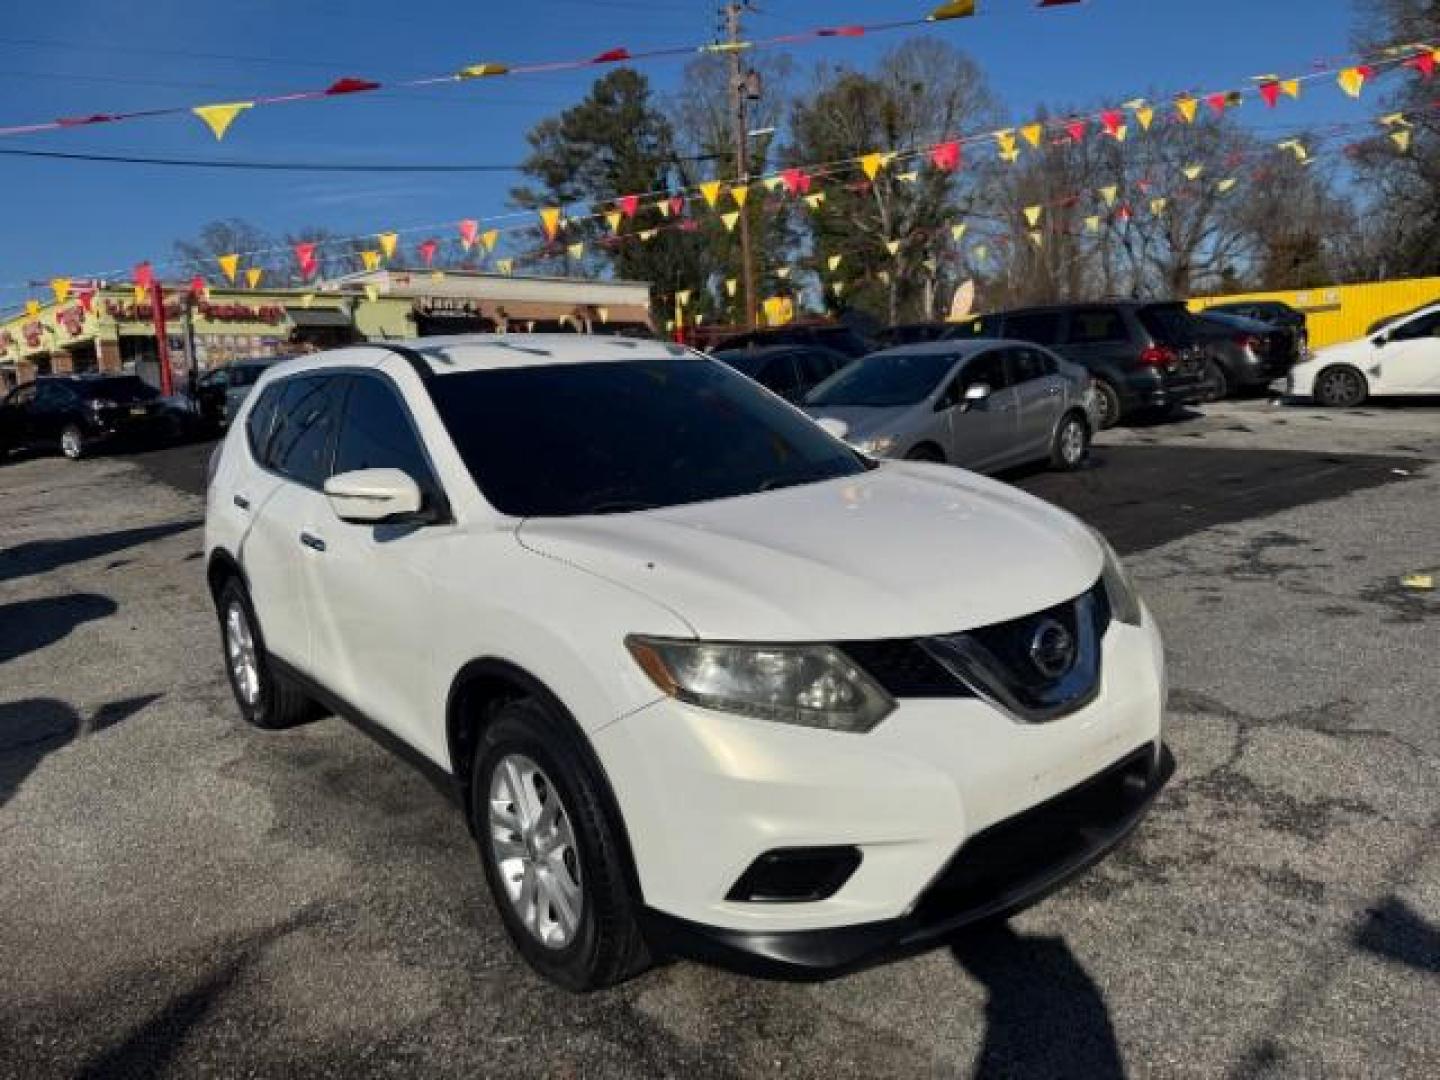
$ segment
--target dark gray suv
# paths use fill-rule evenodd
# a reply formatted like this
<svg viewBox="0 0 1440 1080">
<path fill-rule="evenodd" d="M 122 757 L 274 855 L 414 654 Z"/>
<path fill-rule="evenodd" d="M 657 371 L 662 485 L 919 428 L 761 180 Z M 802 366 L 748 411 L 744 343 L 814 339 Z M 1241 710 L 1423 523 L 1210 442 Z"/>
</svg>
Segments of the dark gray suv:
<svg viewBox="0 0 1440 1080">
<path fill-rule="evenodd" d="M 1207 386 L 1203 353 L 1191 314 L 1182 303 L 1174 302 L 1106 301 L 1010 310 L 988 314 L 968 324 L 975 336 L 1023 340 L 1046 346 L 1068 360 L 1085 368 L 1095 377 L 1098 426 L 1110 427 L 1128 415 L 1143 410 L 1167 411 L 1202 400 Z"/>
</svg>

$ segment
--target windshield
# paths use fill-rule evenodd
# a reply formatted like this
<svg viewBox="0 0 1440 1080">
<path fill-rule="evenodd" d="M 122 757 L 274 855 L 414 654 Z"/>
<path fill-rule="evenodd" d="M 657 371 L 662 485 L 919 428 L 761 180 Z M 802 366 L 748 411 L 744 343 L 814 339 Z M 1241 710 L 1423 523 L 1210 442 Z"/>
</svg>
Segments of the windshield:
<svg viewBox="0 0 1440 1080">
<path fill-rule="evenodd" d="M 913 405 L 927 398 L 962 357 L 953 353 L 919 352 L 896 352 L 874 355 L 853 363 L 814 388 L 804 403 L 809 407 L 864 407 L 891 408 Z"/>
<path fill-rule="evenodd" d="M 1136 315 L 1142 325 L 1159 345 L 1185 346 L 1194 343 L 1196 331 L 1192 315 L 1182 303 L 1148 305 L 1139 309 Z"/>
<path fill-rule="evenodd" d="M 160 393 L 137 377 L 130 376 L 77 380 L 75 387 L 86 399 L 106 399 L 120 403 L 127 403 L 152 400 L 159 397 Z"/>
<path fill-rule="evenodd" d="M 860 457 L 744 376 L 706 358 L 689 356 L 665 359 L 545 365 L 444 375 L 432 381 L 432 394 L 439 413 L 469 471 L 491 505 L 512 516 L 563 516 L 643 510 L 738 496 L 861 473 L 868 467 Z"/>
</svg>

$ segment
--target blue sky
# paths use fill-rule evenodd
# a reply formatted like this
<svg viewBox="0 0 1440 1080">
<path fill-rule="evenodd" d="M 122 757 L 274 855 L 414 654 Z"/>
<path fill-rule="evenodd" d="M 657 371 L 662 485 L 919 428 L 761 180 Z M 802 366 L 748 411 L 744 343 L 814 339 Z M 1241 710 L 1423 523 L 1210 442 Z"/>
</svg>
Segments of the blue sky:
<svg viewBox="0 0 1440 1080">
<path fill-rule="evenodd" d="M 592 55 L 617 46 L 640 49 L 700 42 L 714 32 L 714 0 L 250 0 L 150 0 L 143 4 L 69 0 L 61 8 L 28 0 L 11 0 L 0 33 L 0 125 L 105 111 L 232 100 L 256 93 L 317 87 L 345 74 L 384 80 L 439 74 L 481 60 L 520 62 Z M 164 170 L 0 157 L 0 308 L 11 308 L 27 295 L 20 286 L 54 276 L 102 273 L 169 256 L 171 242 L 217 217 L 243 216 L 273 232 L 315 223 L 353 234 L 503 213 L 512 175 L 321 175 Z M 1036 12 L 1031 0 L 979 0 L 980 16 L 927 29 L 971 53 L 1011 116 L 1023 120 L 1044 101 L 1126 100 L 1147 91 L 1212 90 L 1242 85 L 1256 73 L 1298 74 L 1349 51 L 1356 15 L 1349 0 L 1091 0 L 1076 6 Z M 254 110 L 238 120 L 223 144 L 216 144 L 197 119 L 183 116 L 0 139 L 0 147 L 157 156 L 501 163 L 522 160 L 526 129 L 582 97 L 593 72 L 481 80 L 456 86 Z M 928 7 L 908 0 L 761 0 L 746 29 L 754 37 L 826 25 L 893 20 Z M 1302 100 L 1269 114 L 1253 101 L 1241 112 L 1244 119 L 1274 127 L 1360 119 L 1375 114 L 1375 94 L 1351 102 L 1328 79 L 1310 84 Z M 891 34 L 801 47 L 793 54 L 803 71 L 821 60 L 864 65 L 901 37 Z M 666 61 L 642 68 L 662 91 L 674 86 L 682 64 Z"/>
</svg>

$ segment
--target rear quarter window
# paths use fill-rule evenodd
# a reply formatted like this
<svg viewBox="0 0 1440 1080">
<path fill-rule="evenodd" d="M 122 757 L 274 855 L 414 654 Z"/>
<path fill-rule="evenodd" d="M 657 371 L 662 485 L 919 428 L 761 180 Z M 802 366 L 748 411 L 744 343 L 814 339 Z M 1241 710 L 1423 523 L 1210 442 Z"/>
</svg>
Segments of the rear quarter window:
<svg viewBox="0 0 1440 1080">
<path fill-rule="evenodd" d="M 1141 307 L 1136 313 L 1138 320 L 1147 333 L 1159 344 L 1176 345 L 1187 345 L 1192 343 L 1196 336 L 1195 318 L 1183 304 L 1157 304 Z"/>
</svg>

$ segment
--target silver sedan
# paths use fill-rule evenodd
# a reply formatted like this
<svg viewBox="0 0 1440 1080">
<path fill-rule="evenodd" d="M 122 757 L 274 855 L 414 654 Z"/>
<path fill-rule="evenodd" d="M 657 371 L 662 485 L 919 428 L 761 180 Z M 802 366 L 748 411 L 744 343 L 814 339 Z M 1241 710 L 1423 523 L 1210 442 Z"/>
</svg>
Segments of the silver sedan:
<svg viewBox="0 0 1440 1080">
<path fill-rule="evenodd" d="M 1036 345 L 1008 340 L 970 339 L 900 347 L 862 357 L 814 388 L 803 404 L 808 414 L 864 452 L 876 456 L 951 463 L 978 471 L 994 471 L 1045 459 L 1059 469 L 1076 469 L 1084 463 L 1094 425 L 1088 397 L 1091 378 L 1085 370 Z"/>
</svg>

